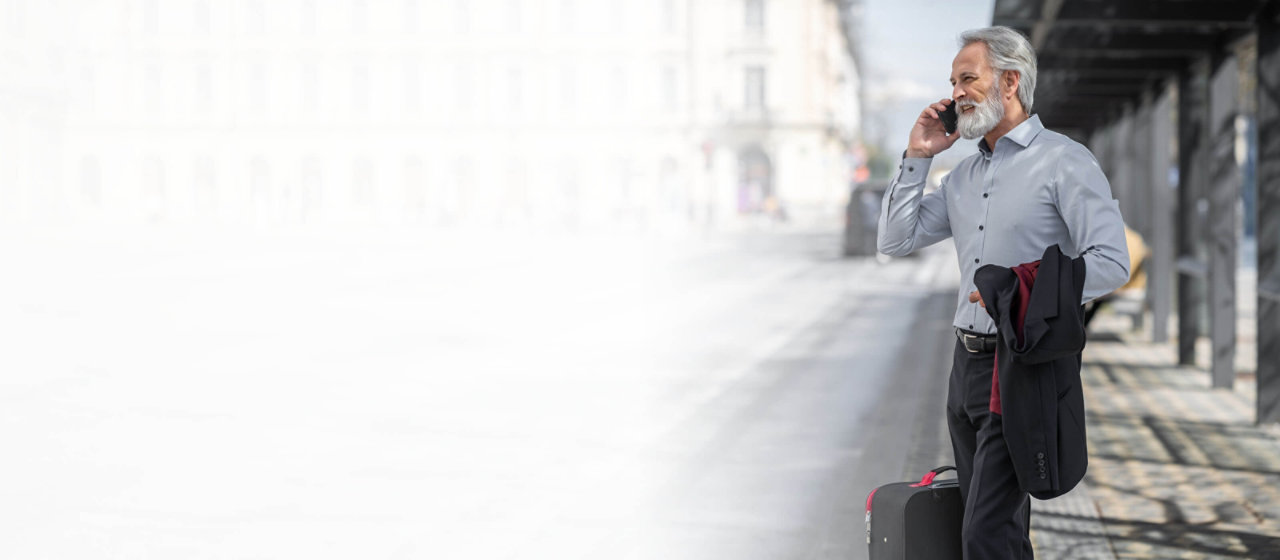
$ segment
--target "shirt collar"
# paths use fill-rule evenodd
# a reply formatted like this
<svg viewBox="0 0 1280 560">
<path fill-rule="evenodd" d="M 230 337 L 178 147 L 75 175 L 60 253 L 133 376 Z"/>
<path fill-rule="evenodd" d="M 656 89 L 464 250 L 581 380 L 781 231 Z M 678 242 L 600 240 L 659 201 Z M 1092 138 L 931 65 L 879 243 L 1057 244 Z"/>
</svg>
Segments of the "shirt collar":
<svg viewBox="0 0 1280 560">
<path fill-rule="evenodd" d="M 1027 147 L 1031 142 L 1044 128 L 1037 114 L 1032 116 L 1001 137 L 1006 138 L 1023 147 Z M 988 146 L 984 137 L 979 143 L 979 149 L 983 154 L 988 156 L 992 153 L 992 149 Z"/>
</svg>

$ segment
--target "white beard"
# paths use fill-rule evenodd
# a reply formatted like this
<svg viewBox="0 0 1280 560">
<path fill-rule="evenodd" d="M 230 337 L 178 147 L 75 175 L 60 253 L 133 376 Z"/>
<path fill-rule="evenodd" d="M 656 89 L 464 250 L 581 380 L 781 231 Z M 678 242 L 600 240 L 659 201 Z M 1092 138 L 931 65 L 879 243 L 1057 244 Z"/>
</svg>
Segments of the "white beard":
<svg viewBox="0 0 1280 560">
<path fill-rule="evenodd" d="M 994 128 L 1005 117 L 1005 110 L 1000 101 L 998 83 L 993 85 L 992 89 L 982 103 L 962 102 L 958 108 L 958 115 L 957 130 L 964 139 L 975 139 L 983 136 Z M 971 112 L 964 112 L 964 108 L 971 106 L 976 108 Z"/>
</svg>

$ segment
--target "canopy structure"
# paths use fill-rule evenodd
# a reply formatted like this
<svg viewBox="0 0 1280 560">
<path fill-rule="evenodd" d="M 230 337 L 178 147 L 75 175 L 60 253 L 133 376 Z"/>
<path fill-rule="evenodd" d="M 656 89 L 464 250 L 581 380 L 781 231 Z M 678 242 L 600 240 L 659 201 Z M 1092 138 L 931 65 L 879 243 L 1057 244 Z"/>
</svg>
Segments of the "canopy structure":
<svg viewBox="0 0 1280 560">
<path fill-rule="evenodd" d="M 1145 304 L 1150 313 L 1153 340 L 1165 341 L 1176 312 L 1179 361 L 1196 364 L 1196 341 L 1207 334 L 1211 348 L 1209 372 L 1215 387 L 1231 387 L 1236 379 L 1237 313 L 1237 276 L 1243 239 L 1256 239 L 1257 277 L 1257 421 L 1280 422 L 1280 0 L 996 0 L 991 24 L 1011 27 L 1029 37 L 1039 56 L 1034 109 L 1045 125 L 1088 145 L 1107 174 L 1126 221 L 1146 239 L 1153 252 L 1143 267 L 1149 276 Z"/>
</svg>

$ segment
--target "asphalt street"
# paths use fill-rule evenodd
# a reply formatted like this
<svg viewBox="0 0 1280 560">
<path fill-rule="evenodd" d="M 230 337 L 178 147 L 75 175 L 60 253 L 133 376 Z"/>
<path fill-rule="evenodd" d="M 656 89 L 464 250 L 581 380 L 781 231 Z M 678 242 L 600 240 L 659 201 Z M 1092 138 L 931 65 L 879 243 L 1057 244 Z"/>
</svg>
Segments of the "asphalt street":
<svg viewBox="0 0 1280 560">
<path fill-rule="evenodd" d="M 675 240 L 333 232 L 228 238 L 203 234 L 137 235 L 130 239 L 56 236 L 0 248 L 15 274 L 0 281 L 0 289 L 23 296 L 5 303 L 3 333 L 9 343 L 0 384 L 0 445 L 11 459 L 0 463 L 0 520 L 15 530 L 0 532 L 0 556 L 7 558 L 858 558 L 864 556 L 863 503 L 868 489 L 930 468 L 944 456 L 940 405 L 946 376 L 955 263 L 943 246 L 912 260 L 840 259 L 836 233 L 758 233 Z"/>
</svg>

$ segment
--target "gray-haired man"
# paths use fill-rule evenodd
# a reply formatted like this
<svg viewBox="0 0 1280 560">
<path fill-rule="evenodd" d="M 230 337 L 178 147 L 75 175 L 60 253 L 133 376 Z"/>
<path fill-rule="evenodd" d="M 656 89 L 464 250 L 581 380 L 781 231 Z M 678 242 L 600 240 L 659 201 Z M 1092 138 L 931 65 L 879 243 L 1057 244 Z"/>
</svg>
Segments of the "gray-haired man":
<svg viewBox="0 0 1280 560">
<path fill-rule="evenodd" d="M 963 32 L 951 75 L 952 95 L 958 111 L 957 134 L 947 135 L 938 115 L 951 101 L 944 99 L 925 108 L 912 128 L 901 171 L 885 195 L 879 223 L 878 249 L 897 257 L 950 237 L 954 238 L 962 277 L 954 323 L 958 336 L 949 386 L 947 417 L 966 512 L 962 531 L 966 560 L 1030 558 L 1028 494 L 1019 487 L 1005 442 L 1001 416 L 990 409 L 996 328 L 973 284 L 975 270 L 988 263 L 1009 267 L 1038 260 L 1047 247 L 1057 244 L 1067 256 L 1083 256 L 1086 265 L 1085 302 L 1119 288 L 1128 279 L 1128 260 L 1122 219 L 1104 174 L 1088 149 L 1062 135 L 1045 129 L 1037 116 L 1031 116 L 1036 76 L 1035 53 L 1026 38 L 1005 26 Z M 922 194 L 932 156 L 951 147 L 959 137 L 981 138 L 980 151 L 961 162 L 932 194 Z"/>
</svg>

